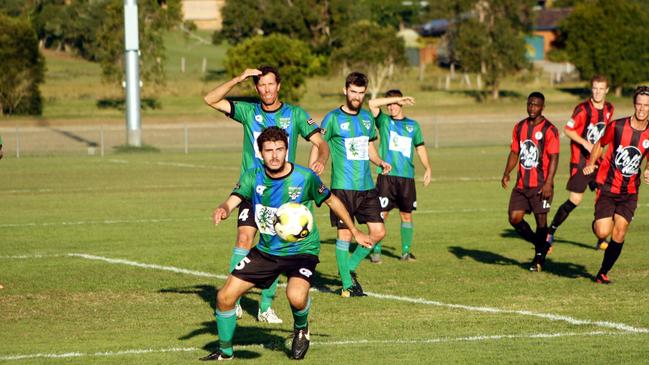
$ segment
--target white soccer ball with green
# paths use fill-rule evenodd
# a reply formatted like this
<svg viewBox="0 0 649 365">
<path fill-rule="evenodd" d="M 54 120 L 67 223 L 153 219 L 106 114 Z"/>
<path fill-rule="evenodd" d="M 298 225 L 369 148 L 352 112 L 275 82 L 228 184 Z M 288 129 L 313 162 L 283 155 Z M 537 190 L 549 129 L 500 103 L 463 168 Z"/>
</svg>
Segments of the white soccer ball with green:
<svg viewBox="0 0 649 365">
<path fill-rule="evenodd" d="M 313 217 L 309 209 L 305 206 L 298 203 L 290 202 L 284 204 L 279 207 L 275 214 L 275 219 L 274 228 L 277 235 L 283 240 L 287 242 L 297 242 L 302 240 L 307 237 L 313 228 Z"/>
</svg>

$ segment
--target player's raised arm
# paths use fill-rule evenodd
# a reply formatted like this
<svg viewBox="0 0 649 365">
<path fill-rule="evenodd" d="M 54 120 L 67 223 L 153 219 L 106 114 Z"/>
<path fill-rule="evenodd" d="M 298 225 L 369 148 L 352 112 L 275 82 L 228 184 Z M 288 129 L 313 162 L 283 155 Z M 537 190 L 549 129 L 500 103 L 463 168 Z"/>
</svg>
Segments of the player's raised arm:
<svg viewBox="0 0 649 365">
<path fill-rule="evenodd" d="M 227 219 L 231 213 L 233 209 L 237 207 L 242 201 L 241 197 L 235 194 L 231 195 L 221 204 L 214 210 L 212 218 L 215 225 L 219 224 L 221 220 Z"/>
<path fill-rule="evenodd" d="M 370 100 L 368 104 L 370 110 L 375 118 L 379 115 L 381 106 L 385 106 L 391 104 L 398 104 L 402 106 L 407 105 L 414 105 L 415 101 L 413 97 L 407 96 L 394 96 L 396 97 L 391 97 L 377 98 Z"/>
<path fill-rule="evenodd" d="M 343 221 L 346 226 L 351 232 L 358 244 L 368 248 L 372 248 L 374 244 L 368 235 L 360 231 L 355 227 L 354 222 L 344 205 L 336 196 L 332 194 L 325 202 L 338 218 Z"/>
<path fill-rule="evenodd" d="M 261 75 L 261 71 L 257 69 L 247 69 L 238 76 L 218 86 L 207 94 L 204 98 L 205 103 L 215 109 L 227 114 L 231 114 L 232 111 L 230 103 L 224 98 L 238 83 L 245 81 L 248 77 Z"/>
</svg>

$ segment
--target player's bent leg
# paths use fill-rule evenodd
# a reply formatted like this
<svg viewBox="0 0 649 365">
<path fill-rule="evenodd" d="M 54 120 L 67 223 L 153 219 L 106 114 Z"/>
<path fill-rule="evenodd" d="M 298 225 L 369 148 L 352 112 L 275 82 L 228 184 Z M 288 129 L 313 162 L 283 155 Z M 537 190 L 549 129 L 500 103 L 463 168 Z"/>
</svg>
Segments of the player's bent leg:
<svg viewBox="0 0 649 365">
<path fill-rule="evenodd" d="M 376 242 L 370 254 L 370 261 L 373 263 L 377 264 L 381 264 L 382 262 L 381 256 L 382 244 L 382 240 Z M 382 211 L 381 214 L 382 220 L 383 218 L 384 223 L 386 222 L 388 217 L 389 217 L 389 211 Z"/>
<path fill-rule="evenodd" d="M 612 268 L 619 257 L 622 250 L 626 233 L 628 229 L 629 223 L 622 215 L 615 214 L 613 220 L 613 225 L 611 238 L 610 242 L 605 250 L 603 259 L 600 270 L 598 272 L 595 278 L 595 282 L 602 284 L 610 284 L 611 281 L 608 277 L 608 273 Z"/>
<path fill-rule="evenodd" d="M 243 248 L 249 250 L 254 246 L 254 238 L 257 231 L 256 227 L 248 226 L 237 226 L 237 232 L 236 247 Z"/>
<path fill-rule="evenodd" d="M 342 282 L 342 286 L 341 295 L 344 296 L 346 290 L 352 288 L 352 281 L 350 271 L 350 266 L 349 247 L 352 236 L 351 232 L 347 229 L 338 229 L 337 234 L 336 249 L 335 253 L 336 257 L 337 266 Z"/>
<path fill-rule="evenodd" d="M 373 248 L 369 248 L 359 245 L 358 245 L 355 250 L 350 259 L 350 271 L 355 272 L 358 266 L 369 254 Z M 374 243 L 379 242 L 384 238 L 385 234 L 385 225 L 381 222 L 367 222 L 369 233 L 370 238 Z M 361 285 L 355 285 L 359 287 Z"/>
<path fill-rule="evenodd" d="M 593 226 L 593 231 L 597 238 L 602 240 L 608 238 L 611 234 L 613 230 L 614 224 L 613 217 L 606 217 L 608 218 L 603 218 L 595 220 Z"/>
<path fill-rule="evenodd" d="M 311 305 L 311 299 L 309 296 L 310 283 L 306 280 L 300 277 L 290 277 L 288 281 L 286 292 L 287 298 L 291 307 L 294 321 L 294 333 L 291 348 L 291 358 L 296 359 L 303 359 L 309 347 L 310 341 L 308 325 L 308 316 Z"/>
<path fill-rule="evenodd" d="M 515 210 L 509 212 L 509 223 L 522 238 L 533 244 L 535 236 L 528 223 L 523 219 L 525 214 L 525 210 Z"/>
</svg>

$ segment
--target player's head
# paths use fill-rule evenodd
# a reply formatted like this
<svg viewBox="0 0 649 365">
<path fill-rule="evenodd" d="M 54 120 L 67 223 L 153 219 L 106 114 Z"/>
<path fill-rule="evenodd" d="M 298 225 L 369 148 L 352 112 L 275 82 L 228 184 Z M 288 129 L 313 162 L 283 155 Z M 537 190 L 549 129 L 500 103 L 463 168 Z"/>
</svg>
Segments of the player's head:
<svg viewBox="0 0 649 365">
<path fill-rule="evenodd" d="M 344 93 L 346 97 L 346 104 L 349 109 L 353 111 L 358 111 L 360 108 L 363 102 L 367 88 L 368 83 L 368 79 L 366 75 L 362 73 L 358 72 L 353 72 L 348 75 L 346 79 Z"/>
<path fill-rule="evenodd" d="M 403 106 L 398 103 L 392 103 L 387 105 L 387 108 L 389 113 L 391 117 L 397 117 L 401 118 L 402 116 L 402 107 Z M 385 97 L 403 97 L 403 95 L 401 91 L 397 89 L 390 89 L 392 90 L 388 90 L 385 94 Z"/>
<path fill-rule="evenodd" d="M 635 89 L 633 98 L 634 102 L 635 112 L 635 119 L 643 122 L 649 119 L 649 86 L 640 86 Z"/>
<path fill-rule="evenodd" d="M 276 126 L 272 126 L 263 130 L 257 139 L 257 145 L 266 169 L 271 172 L 279 172 L 284 168 L 286 161 L 286 156 L 288 152 L 288 136 L 284 130 Z"/>
<path fill-rule="evenodd" d="M 597 103 L 600 103 L 604 101 L 607 93 L 608 93 L 609 89 L 608 85 L 608 81 L 606 77 L 602 75 L 596 75 L 591 78 L 591 82 L 592 100 Z"/>
<path fill-rule="evenodd" d="M 527 112 L 530 119 L 534 119 L 538 117 L 542 114 L 544 107 L 545 98 L 543 94 L 537 91 L 530 93 L 527 99 Z"/>
<path fill-rule="evenodd" d="M 277 102 L 280 88 L 280 83 L 281 79 L 278 70 L 271 66 L 262 66 L 257 69 L 262 73 L 259 75 L 252 77 L 256 89 L 263 104 L 267 105 L 271 105 Z"/>
</svg>

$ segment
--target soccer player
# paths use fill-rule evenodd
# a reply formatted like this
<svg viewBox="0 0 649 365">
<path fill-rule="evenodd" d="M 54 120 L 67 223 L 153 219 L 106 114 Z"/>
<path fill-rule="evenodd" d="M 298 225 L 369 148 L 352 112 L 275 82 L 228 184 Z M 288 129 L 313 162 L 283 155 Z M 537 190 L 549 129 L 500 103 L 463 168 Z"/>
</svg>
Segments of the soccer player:
<svg viewBox="0 0 649 365">
<path fill-rule="evenodd" d="M 606 78 L 600 75 L 596 75 L 591 80 L 591 88 L 592 94 L 590 98 L 576 106 L 570 119 L 565 126 L 564 131 L 571 141 L 570 177 L 566 187 L 569 192 L 569 198 L 557 210 L 548 230 L 547 242 L 552 245 L 557 228 L 566 220 L 571 212 L 581 203 L 587 185 L 594 191 L 596 187 L 594 174 L 588 175 L 583 175 L 583 169 L 594 145 L 604 133 L 605 127 L 610 123 L 614 110 L 613 105 L 605 100 L 608 90 L 608 82 Z M 606 249 L 607 241 L 598 241 L 597 248 Z"/>
<path fill-rule="evenodd" d="M 412 261 L 416 259 L 411 250 L 414 231 L 412 220 L 412 211 L 416 209 L 416 190 L 414 176 L 414 156 L 415 150 L 425 170 L 424 175 L 424 186 L 428 186 L 431 178 L 431 169 L 419 124 L 414 120 L 405 117 L 403 110 L 403 105 L 414 105 L 414 99 L 408 96 L 404 97 L 400 90 L 390 90 L 385 93 L 385 97 L 369 100 L 369 107 L 375 119 L 380 138 L 379 156 L 393 167 L 388 175 L 383 175 L 381 167 L 377 169 L 378 174 L 376 184 L 379 195 L 383 219 L 387 220 L 390 211 L 396 206 L 399 210 L 401 221 L 401 261 Z M 381 263 L 381 243 L 377 242 L 370 256 L 371 262 Z M 388 114 L 382 113 L 380 106 L 387 106 Z"/>
<path fill-rule="evenodd" d="M 310 156 L 309 167 L 318 174 L 322 173 L 329 156 L 329 147 L 320 134 L 318 126 L 302 108 L 279 101 L 279 93 L 281 82 L 279 73 L 274 67 L 264 66 L 257 69 L 247 69 L 240 75 L 220 85 L 206 95 L 204 100 L 208 105 L 240 123 L 244 129 L 241 174 L 249 169 L 262 166 L 261 156 L 257 148 L 256 139 L 264 128 L 277 125 L 287 132 L 289 140 L 287 158 L 289 162 L 294 162 L 296 152 L 298 137 L 301 136 L 312 143 L 318 151 Z M 253 240 L 257 231 L 250 202 L 244 201 L 239 207 L 237 237 L 230 263 L 230 272 L 242 258 L 246 256 L 253 245 Z M 237 85 L 251 77 L 261 101 L 253 103 L 227 100 L 225 96 Z M 271 307 L 277 285 L 277 281 L 268 289 L 263 291 L 257 317 L 259 321 L 271 323 L 283 323 Z M 241 318 L 243 311 L 237 302 L 237 317 Z"/>
<path fill-rule="evenodd" d="M 383 173 L 388 174 L 392 166 L 380 158 L 373 141 L 377 138 L 373 118 L 370 112 L 361 108 L 368 83 L 367 76 L 359 72 L 352 72 L 347 77 L 343 91 L 346 98 L 346 103 L 330 112 L 325 117 L 321 126 L 324 138 L 329 144 L 332 157 L 332 193 L 341 200 L 352 217 L 360 224 L 367 224 L 372 242 L 378 242 L 385 236 L 385 232 L 378 195 L 371 174 L 370 161 L 383 168 Z M 364 296 L 363 290 L 357 279 L 355 271 L 359 264 L 369 254 L 370 249 L 359 244 L 350 259 L 349 248 L 352 234 L 347 224 L 331 212 L 330 217 L 332 226 L 337 227 L 336 260 L 342 282 L 341 297 Z"/>
<path fill-rule="evenodd" d="M 318 260 L 320 241 L 316 221 L 311 231 L 303 240 L 291 243 L 283 241 L 276 235 L 273 227 L 274 213 L 281 205 L 287 202 L 305 203 L 313 201 L 319 206 L 323 203 L 327 204 L 332 212 L 344 222 L 359 244 L 369 247 L 373 245 L 369 236 L 359 231 L 341 201 L 333 195 L 314 172 L 306 168 L 286 161 L 288 141 L 286 133 L 278 127 L 269 127 L 263 131 L 257 139 L 258 147 L 263 159 L 263 167 L 254 168 L 243 175 L 232 193 L 213 213 L 214 225 L 228 217 L 236 206 L 247 200 L 252 201 L 254 209 L 254 217 L 260 232 L 260 241 L 234 268 L 217 294 L 216 317 L 220 348 L 200 360 L 228 360 L 233 358 L 232 342 L 236 325 L 235 303 L 245 292 L 254 287 L 267 288 L 274 282 L 279 274 L 285 274 L 288 278 L 286 293 L 294 318 L 294 333 L 291 354 L 292 359 L 302 359 L 308 350 L 309 340 L 308 318 L 311 302 L 308 294 Z"/>
<path fill-rule="evenodd" d="M 598 239 L 603 240 L 611 236 L 610 242 L 605 250 L 602 264 L 595 278 L 596 283 L 609 284 L 608 272 L 612 269 L 622 250 L 626 233 L 634 215 L 638 199 L 638 191 L 640 183 L 640 172 L 642 161 L 649 151 L 649 87 L 641 86 L 635 89 L 633 99 L 635 111 L 633 116 L 616 120 L 607 126 L 604 136 L 594 145 L 589 159 L 583 170 L 584 175 L 594 174 L 598 159 L 602 156 L 604 147 L 608 147 L 597 172 L 596 179 L 599 188 L 596 195 L 595 212 L 595 219 L 593 223 L 593 229 Z M 645 166 L 644 177 L 645 183 L 649 183 L 649 170 Z"/>
<path fill-rule="evenodd" d="M 546 241 L 547 231 L 547 216 L 553 196 L 553 180 L 555 175 L 560 147 L 558 132 L 557 128 L 541 114 L 544 110 L 545 96 L 539 92 L 532 92 L 527 98 L 527 108 L 528 118 L 524 119 L 516 124 L 513 131 L 510 151 L 501 182 L 502 188 L 507 188 L 510 178 L 509 173 L 518 164 L 518 172 L 516 184 L 511 193 L 509 204 L 509 222 L 520 235 L 535 246 L 535 254 L 530 271 L 541 271 L 550 245 Z M 532 231 L 530 226 L 524 219 L 524 214 L 533 212 L 536 222 L 536 234 Z"/>
</svg>

